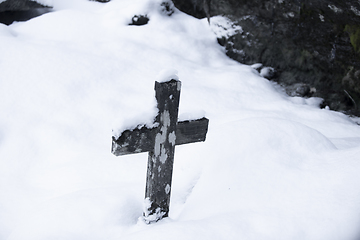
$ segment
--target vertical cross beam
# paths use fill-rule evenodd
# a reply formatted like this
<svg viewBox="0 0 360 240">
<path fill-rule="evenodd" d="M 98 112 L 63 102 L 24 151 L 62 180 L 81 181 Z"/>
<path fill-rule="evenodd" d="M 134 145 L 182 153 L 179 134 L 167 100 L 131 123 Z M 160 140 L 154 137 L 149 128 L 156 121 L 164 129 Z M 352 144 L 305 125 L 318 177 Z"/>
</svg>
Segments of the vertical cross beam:
<svg viewBox="0 0 360 240">
<path fill-rule="evenodd" d="M 179 100 L 180 96 L 181 82 L 176 80 L 172 80 L 170 81 L 161 83 L 157 82 L 155 84 L 155 95 L 157 102 L 158 114 L 155 122 L 159 123 L 155 133 L 155 141 L 154 148 L 149 152 L 148 159 L 147 176 L 145 196 L 144 220 L 148 223 L 154 222 L 168 216 L 169 210 L 171 187 L 176 137 L 176 131 L 178 115 Z"/>
<path fill-rule="evenodd" d="M 117 156 L 145 152 L 149 152 L 147 174 L 147 179 L 145 193 L 144 220 L 148 223 L 156 222 L 163 218 L 168 216 L 169 210 L 171 187 L 175 146 L 184 144 L 205 141 L 208 128 L 209 120 L 205 117 L 200 119 L 177 122 L 178 118 L 178 111 L 181 85 L 181 81 L 172 80 L 167 82 L 155 82 L 155 95 L 157 102 L 158 114 L 154 121 L 154 127 L 149 128 L 139 125 L 137 128 L 123 131 L 118 137 L 112 136 L 112 153 Z"/>
</svg>

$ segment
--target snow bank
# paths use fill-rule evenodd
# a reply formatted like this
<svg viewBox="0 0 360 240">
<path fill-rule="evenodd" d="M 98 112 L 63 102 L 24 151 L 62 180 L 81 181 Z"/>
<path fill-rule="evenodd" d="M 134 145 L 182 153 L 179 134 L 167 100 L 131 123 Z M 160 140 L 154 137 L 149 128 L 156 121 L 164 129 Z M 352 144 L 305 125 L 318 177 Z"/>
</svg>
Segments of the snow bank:
<svg viewBox="0 0 360 240">
<path fill-rule="evenodd" d="M 144 0 L 131 1 L 115 0 L 105 4 L 85 0 L 65 1 L 53 0 L 54 11 L 28 21 L 0 27 L 0 114 L 0 232 L 0 239 L 18 240 L 62 238 L 67 239 L 135 239 L 155 237 L 159 239 L 312 239 L 320 240 L 356 239 L 358 235 L 360 204 L 359 178 L 360 128 L 348 116 L 317 107 L 317 99 L 290 98 L 251 68 L 228 59 L 206 19 L 198 20 L 176 10 L 171 17 L 163 13 L 158 1 Z M 187 119 L 190 115 L 205 116 L 211 120 L 206 142 L 176 146 L 170 217 L 154 225 L 146 225 L 141 219 L 147 167 L 147 153 L 116 157 L 110 154 L 112 130 L 150 123 L 156 112 L 154 93 L 154 83 L 162 69 L 177 69 L 182 86 L 180 101 L 180 119 Z M 139 14 L 150 16 L 149 24 L 142 26 L 127 26 L 133 16 Z M 174 72 L 164 74 L 162 80 L 174 76 Z"/>
<path fill-rule="evenodd" d="M 0 22 L 0 37 L 6 37 L 4 36 L 8 37 L 12 35 L 11 34 L 8 28 L 5 24 L 1 24 Z"/>
</svg>

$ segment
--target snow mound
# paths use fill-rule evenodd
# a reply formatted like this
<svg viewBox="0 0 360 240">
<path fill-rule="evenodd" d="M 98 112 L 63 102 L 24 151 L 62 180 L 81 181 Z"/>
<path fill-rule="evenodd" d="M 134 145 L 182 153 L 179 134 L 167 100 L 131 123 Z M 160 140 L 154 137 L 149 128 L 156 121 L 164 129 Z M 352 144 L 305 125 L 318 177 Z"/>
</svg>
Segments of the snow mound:
<svg viewBox="0 0 360 240">
<path fill-rule="evenodd" d="M 156 78 L 156 82 L 157 81 L 160 83 L 167 82 L 171 80 L 179 80 L 178 74 L 178 70 L 174 69 L 163 69 Z"/>
<path fill-rule="evenodd" d="M 322 240 L 357 239 L 360 222 L 360 127 L 345 114 L 319 108 L 320 99 L 290 98 L 277 86 L 264 78 L 252 67 L 237 63 L 227 57 L 206 19 L 195 19 L 177 10 L 164 12 L 161 0 L 113 0 L 107 3 L 84 0 L 42 0 L 43 3 L 53 4 L 53 11 L 27 21 L 0 27 L 0 212 L 0 239 L 14 240 L 81 239 L 145 239 L 153 237 L 157 239 L 252 239 L 288 239 Z M 177 76 L 176 71 L 170 70 L 157 77 L 163 69 L 177 69 L 182 83 L 179 111 L 179 121 L 206 116 L 209 120 L 209 128 L 205 142 L 176 146 L 170 208 L 170 217 L 150 226 L 141 221 L 147 168 L 147 153 L 116 157 L 111 154 L 112 128 L 116 136 L 122 129 L 135 128 L 139 123 L 151 127 L 157 112 L 153 86 L 156 80 L 168 80 Z M 150 21 L 142 26 L 128 26 L 134 15 L 147 15 Z M 231 22 L 219 18 L 223 36 L 239 29 L 231 29 Z"/>
</svg>

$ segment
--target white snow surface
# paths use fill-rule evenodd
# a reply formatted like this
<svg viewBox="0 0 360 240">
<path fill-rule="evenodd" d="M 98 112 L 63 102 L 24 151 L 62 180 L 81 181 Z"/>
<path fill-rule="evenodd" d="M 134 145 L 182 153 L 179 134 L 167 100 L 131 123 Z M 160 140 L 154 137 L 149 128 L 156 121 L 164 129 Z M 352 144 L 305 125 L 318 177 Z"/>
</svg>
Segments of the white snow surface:
<svg viewBox="0 0 360 240">
<path fill-rule="evenodd" d="M 163 70 L 157 75 L 156 80 L 157 81 L 160 83 L 167 82 L 173 80 L 179 80 L 178 74 L 178 70 L 170 68 L 171 69 L 165 69 Z"/>
<path fill-rule="evenodd" d="M 158 0 L 114 0 L 105 4 L 84 0 L 53 0 L 54 11 L 25 22 L 18 22 L 8 26 L 0 25 L 0 239 L 15 240 L 81 239 L 148 239 L 269 240 L 357 240 L 360 236 L 360 126 L 344 114 L 317 107 L 318 99 L 305 99 L 288 97 L 275 85 L 263 78 L 250 66 L 240 64 L 227 58 L 224 50 L 218 43 L 206 19 L 199 20 L 177 11 L 170 17 L 163 14 Z M 170 217 L 155 224 L 146 225 L 142 219 L 147 162 L 147 153 L 116 157 L 110 153 L 112 133 L 131 121 L 133 125 L 150 122 L 155 115 L 154 82 L 162 69 L 177 69 L 182 84 L 179 114 L 196 112 L 210 119 L 206 142 L 176 146 L 170 213 Z M 145 26 L 127 26 L 133 16 L 146 13 L 151 20 Z"/>
</svg>

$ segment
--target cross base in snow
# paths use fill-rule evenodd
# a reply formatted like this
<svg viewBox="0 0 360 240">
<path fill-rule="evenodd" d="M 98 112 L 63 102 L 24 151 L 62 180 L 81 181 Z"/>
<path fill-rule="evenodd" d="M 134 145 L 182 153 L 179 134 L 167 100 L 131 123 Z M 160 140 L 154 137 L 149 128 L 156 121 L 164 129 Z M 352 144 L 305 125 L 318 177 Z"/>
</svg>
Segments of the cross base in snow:
<svg viewBox="0 0 360 240">
<path fill-rule="evenodd" d="M 143 152 L 149 152 L 148 157 L 147 179 L 146 183 L 145 200 L 144 220 L 148 223 L 156 222 L 161 219 L 168 216 L 169 210 L 171 187 L 174 157 L 175 145 L 205 141 L 209 120 L 205 118 L 191 121 L 178 122 L 178 112 L 181 84 L 179 80 L 172 80 L 167 82 L 155 82 L 155 94 L 157 102 L 158 114 L 154 121 L 157 127 L 151 128 L 143 127 L 124 131 L 118 138 L 112 137 L 112 153 L 117 156 Z"/>
</svg>

